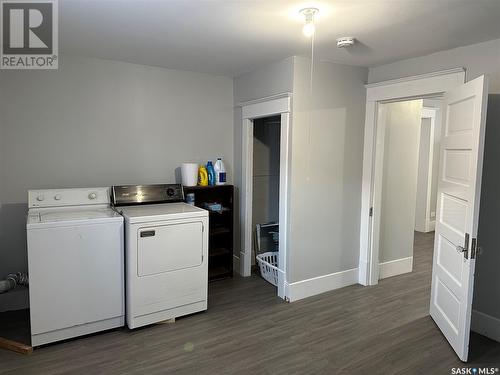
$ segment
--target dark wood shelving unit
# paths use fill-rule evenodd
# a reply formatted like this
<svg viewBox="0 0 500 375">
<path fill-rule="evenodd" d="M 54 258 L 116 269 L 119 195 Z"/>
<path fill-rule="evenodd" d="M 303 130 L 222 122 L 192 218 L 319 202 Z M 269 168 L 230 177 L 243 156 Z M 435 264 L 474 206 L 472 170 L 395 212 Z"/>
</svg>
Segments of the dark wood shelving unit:
<svg viewBox="0 0 500 375">
<path fill-rule="evenodd" d="M 223 208 L 222 212 L 209 211 L 209 263 L 208 265 L 209 281 L 213 281 L 227 278 L 233 276 L 233 248 L 234 230 L 233 226 L 234 214 L 234 185 L 222 185 L 218 186 L 209 186 L 203 187 L 199 186 L 193 187 L 184 187 L 184 192 L 185 196 L 190 193 L 195 193 L 195 206 L 206 209 L 205 203 L 220 203 Z"/>
</svg>

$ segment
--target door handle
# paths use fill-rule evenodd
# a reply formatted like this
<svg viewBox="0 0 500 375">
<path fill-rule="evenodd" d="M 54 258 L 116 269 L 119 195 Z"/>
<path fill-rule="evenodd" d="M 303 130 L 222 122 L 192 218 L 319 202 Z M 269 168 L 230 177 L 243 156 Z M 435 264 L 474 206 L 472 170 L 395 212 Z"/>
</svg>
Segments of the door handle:
<svg viewBox="0 0 500 375">
<path fill-rule="evenodd" d="M 155 230 L 149 230 L 147 231 L 142 231 L 140 234 L 141 239 L 143 237 L 151 237 L 155 236 Z"/>
<path fill-rule="evenodd" d="M 464 246 L 459 246 L 461 245 L 456 246 L 456 248 L 457 252 L 462 253 L 463 253 L 465 259 L 468 259 L 469 241 L 469 234 L 467 233 L 465 233 L 464 244 Z"/>
</svg>

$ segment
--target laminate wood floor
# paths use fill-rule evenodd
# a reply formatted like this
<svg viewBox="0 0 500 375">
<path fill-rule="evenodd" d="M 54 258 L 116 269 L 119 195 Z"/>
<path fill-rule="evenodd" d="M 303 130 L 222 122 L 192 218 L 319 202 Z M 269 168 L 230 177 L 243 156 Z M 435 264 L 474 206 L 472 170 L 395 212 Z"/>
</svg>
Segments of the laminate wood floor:
<svg viewBox="0 0 500 375">
<path fill-rule="evenodd" d="M 451 374 L 451 368 L 463 366 L 428 315 L 432 254 L 432 234 L 418 234 L 415 240 L 414 272 L 386 279 L 373 287 L 352 286 L 289 304 L 285 303 L 275 296 L 275 289 L 257 276 L 215 282 L 209 286 L 209 311 L 180 319 L 174 324 L 155 325 L 133 331 L 120 329 L 35 349 L 31 357 L 0 350 L 0 374 L 27 374 L 247 374 Z M 500 345 L 477 335 L 472 335 L 473 352 L 471 364 L 500 364 Z"/>
</svg>

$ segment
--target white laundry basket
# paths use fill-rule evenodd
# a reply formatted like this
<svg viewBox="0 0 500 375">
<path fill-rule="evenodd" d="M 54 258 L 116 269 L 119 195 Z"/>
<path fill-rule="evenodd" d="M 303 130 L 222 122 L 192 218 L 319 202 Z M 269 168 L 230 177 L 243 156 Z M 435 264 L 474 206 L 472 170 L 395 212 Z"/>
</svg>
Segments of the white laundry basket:
<svg viewBox="0 0 500 375">
<path fill-rule="evenodd" d="M 261 254 L 256 255 L 256 258 L 259 265 L 261 276 L 267 281 L 276 287 L 278 283 L 278 266 L 279 252 L 266 252 Z"/>
</svg>

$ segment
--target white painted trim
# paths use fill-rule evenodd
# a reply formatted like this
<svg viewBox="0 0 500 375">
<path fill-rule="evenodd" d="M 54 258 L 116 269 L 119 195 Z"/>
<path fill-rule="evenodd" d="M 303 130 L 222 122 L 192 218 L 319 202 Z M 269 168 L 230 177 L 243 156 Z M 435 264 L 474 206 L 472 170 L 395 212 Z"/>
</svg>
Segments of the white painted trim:
<svg viewBox="0 0 500 375">
<path fill-rule="evenodd" d="M 385 143 L 386 124 L 387 112 L 384 105 L 380 104 L 377 116 L 377 122 L 378 126 L 376 130 L 375 138 L 375 148 L 376 150 L 373 171 L 372 196 L 372 207 L 381 207 L 382 203 L 383 187 Z M 372 223 L 372 252 L 379 254 L 380 236 L 382 217 L 382 209 L 373 210 Z M 379 267 L 375 267 L 371 270 L 370 277 L 379 281 Z"/>
<path fill-rule="evenodd" d="M 241 272 L 240 257 L 239 257 L 234 254 L 233 255 L 233 270 L 235 270 L 239 273 L 241 274 Z"/>
<path fill-rule="evenodd" d="M 372 246 L 374 234 L 373 221 L 369 215 L 370 207 L 374 207 L 374 216 L 379 208 L 374 206 L 373 190 L 374 184 L 374 167 L 375 161 L 378 112 L 379 103 L 385 101 L 399 101 L 411 98 L 419 98 L 442 94 L 462 84 L 465 80 L 465 71 L 460 68 L 419 76 L 409 77 L 405 79 L 382 82 L 367 86 L 367 95 L 365 120 L 362 188 L 360 239 L 360 249 L 359 268 L 367 267 L 359 272 L 359 283 L 363 285 L 374 285 L 378 283 L 378 253 Z"/>
<path fill-rule="evenodd" d="M 374 280 L 375 285 L 378 281 L 378 275 L 372 276 L 370 264 L 371 256 L 371 251 L 370 247 L 372 242 L 373 232 L 373 221 L 370 212 L 373 202 L 373 176 L 375 159 L 373 156 L 375 150 L 376 132 L 376 115 L 378 115 L 378 103 L 373 101 L 366 101 L 365 120 L 362 183 L 361 222 L 360 233 L 360 253 L 359 262 L 360 276 L 359 283 L 366 286 L 371 284 Z"/>
<path fill-rule="evenodd" d="M 422 110 L 421 119 L 429 119 L 430 121 L 429 150 L 427 171 L 426 204 L 424 223 L 420 222 L 417 231 L 425 232 L 426 233 L 432 231 L 430 228 L 431 216 L 432 181 L 433 177 L 434 157 L 435 138 L 436 126 L 436 122 L 437 112 L 440 108 L 423 107 Z M 419 147 L 421 146 L 419 143 Z"/>
<path fill-rule="evenodd" d="M 278 296 L 281 298 L 286 298 L 285 289 L 285 284 L 287 268 L 286 258 L 287 250 L 283 251 L 280 249 L 288 249 L 288 244 L 287 240 L 289 235 L 288 229 L 289 185 L 289 174 L 290 146 L 291 117 L 289 112 L 281 113 L 280 146 L 280 165 L 279 194 L 280 198 L 279 209 L 279 221 L 280 225 L 279 236 L 279 244 L 280 248 L 279 255 L 278 292 Z"/>
<path fill-rule="evenodd" d="M 455 68 L 426 73 L 418 75 L 404 77 L 385 81 L 370 83 L 365 85 L 366 88 L 370 88 L 382 86 L 386 86 L 392 84 L 396 84 L 405 82 L 419 80 L 439 76 L 450 74 L 460 73 L 465 72 L 465 67 L 457 67 Z"/>
<path fill-rule="evenodd" d="M 494 317 L 490 315 L 480 312 L 476 310 L 472 310 L 471 330 L 500 343 L 500 319 Z"/>
<path fill-rule="evenodd" d="M 251 276 L 252 233 L 253 235 L 252 221 L 253 169 L 253 120 L 259 118 L 275 115 L 281 115 L 280 144 L 279 222 L 280 228 L 279 240 L 280 242 L 278 284 L 278 296 L 287 300 L 286 280 L 287 276 L 287 260 L 289 224 L 289 186 L 290 166 L 291 96 L 288 92 L 276 96 L 265 98 L 250 102 L 242 107 L 242 156 L 241 219 L 242 249 L 240 255 L 240 273 L 244 276 Z"/>
<path fill-rule="evenodd" d="M 286 93 L 282 93 L 261 98 L 237 103 L 236 106 L 242 107 L 265 102 L 271 101 L 277 99 L 288 98 L 292 97 L 292 93 L 288 92 L 284 92 Z"/>
<path fill-rule="evenodd" d="M 347 286 L 357 284 L 358 280 L 358 268 L 348 270 L 321 276 L 308 279 L 288 284 L 285 286 L 287 290 L 287 295 L 290 302 L 296 301 L 305 298 L 337 289 Z"/>
<path fill-rule="evenodd" d="M 428 225 L 427 232 L 431 232 L 435 231 L 436 220 L 432 220 L 428 222 Z"/>
<path fill-rule="evenodd" d="M 436 124 L 436 120 L 437 108 L 426 108 L 424 107 L 422 111 L 422 115 L 430 119 L 430 129 L 429 152 L 427 184 L 427 192 L 426 213 L 425 226 L 426 232 L 429 232 L 431 218 L 430 217 L 431 213 L 432 183 L 433 177 L 434 157 L 434 153 Z"/>
<path fill-rule="evenodd" d="M 250 104 L 242 107 L 242 119 L 253 119 L 275 115 L 282 113 L 286 113 L 291 111 L 291 96 L 286 96 L 277 99 L 273 99 L 268 101 L 260 101 L 253 104 Z"/>
<path fill-rule="evenodd" d="M 412 272 L 413 268 L 413 256 L 411 257 L 403 258 L 387 262 L 379 263 L 379 279 L 382 279 L 402 274 Z"/>
<path fill-rule="evenodd" d="M 367 87 L 367 101 L 397 101 L 403 99 L 419 98 L 442 94 L 452 88 L 456 87 L 457 79 L 464 83 L 465 79 L 465 73 L 462 69 L 460 72 L 451 72 L 446 71 L 439 75 L 438 74 L 431 76 L 425 75 L 421 77 L 412 77 L 412 79 L 394 82 L 390 82 L 373 87 Z"/>
<path fill-rule="evenodd" d="M 251 276 L 251 272 L 252 236 L 252 206 L 253 184 L 253 121 L 247 119 L 243 119 L 242 140 L 242 169 L 241 208 L 240 212 L 241 216 L 241 235 L 242 245 L 240 253 L 240 274 L 245 277 Z"/>
</svg>

